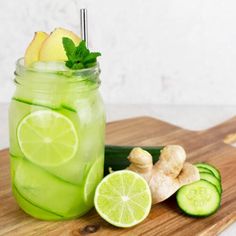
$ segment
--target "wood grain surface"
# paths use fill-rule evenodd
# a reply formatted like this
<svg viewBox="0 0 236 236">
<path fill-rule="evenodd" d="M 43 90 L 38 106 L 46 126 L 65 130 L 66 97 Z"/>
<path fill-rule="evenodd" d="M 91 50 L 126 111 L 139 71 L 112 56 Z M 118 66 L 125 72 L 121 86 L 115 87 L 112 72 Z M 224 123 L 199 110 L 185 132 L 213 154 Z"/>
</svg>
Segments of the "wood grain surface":
<svg viewBox="0 0 236 236">
<path fill-rule="evenodd" d="M 0 152 L 0 235 L 8 236 L 9 235 L 15 236 L 22 235 L 26 236 L 35 235 L 60 235 L 65 236 L 69 235 L 73 236 L 82 235 L 99 235 L 106 236 L 125 235 L 132 236 L 143 235 L 147 236 L 162 235 L 179 235 L 183 236 L 196 235 L 215 235 L 220 232 L 230 224 L 236 220 L 236 148 L 222 142 L 226 136 L 236 134 L 236 117 L 222 124 L 205 131 L 197 132 L 188 131 L 153 118 L 145 117 L 136 118 L 114 122 L 107 124 L 106 140 L 106 144 L 136 145 L 154 145 L 179 144 L 183 146 L 186 150 L 188 155 L 188 161 L 193 162 L 203 161 L 211 163 L 219 168 L 222 174 L 223 196 L 220 210 L 212 216 L 205 218 L 198 219 L 185 216 L 178 210 L 174 196 L 162 203 L 153 206 L 149 215 L 145 221 L 135 227 L 127 229 L 116 228 L 105 222 L 93 209 L 86 215 L 76 220 L 56 222 L 46 222 L 35 219 L 25 214 L 17 205 L 11 194 L 8 150 L 4 150 Z"/>
</svg>

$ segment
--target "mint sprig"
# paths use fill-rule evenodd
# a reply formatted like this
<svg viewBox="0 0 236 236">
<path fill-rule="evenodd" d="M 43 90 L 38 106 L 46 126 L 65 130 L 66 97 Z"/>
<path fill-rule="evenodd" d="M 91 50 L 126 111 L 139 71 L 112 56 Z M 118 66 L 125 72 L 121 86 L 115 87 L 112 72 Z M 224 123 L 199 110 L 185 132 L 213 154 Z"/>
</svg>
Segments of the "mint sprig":
<svg viewBox="0 0 236 236">
<path fill-rule="evenodd" d="M 99 56 L 101 56 L 101 53 L 99 52 L 90 52 L 90 51 L 86 46 L 86 45 L 85 41 L 81 41 L 79 45 L 77 47 L 74 43 L 70 38 L 65 37 L 64 36 L 62 40 L 63 42 L 63 46 L 66 53 L 68 59 L 65 63 L 65 64 L 68 68 L 76 70 L 81 69 L 93 67 L 96 64 L 98 55 Z"/>
</svg>

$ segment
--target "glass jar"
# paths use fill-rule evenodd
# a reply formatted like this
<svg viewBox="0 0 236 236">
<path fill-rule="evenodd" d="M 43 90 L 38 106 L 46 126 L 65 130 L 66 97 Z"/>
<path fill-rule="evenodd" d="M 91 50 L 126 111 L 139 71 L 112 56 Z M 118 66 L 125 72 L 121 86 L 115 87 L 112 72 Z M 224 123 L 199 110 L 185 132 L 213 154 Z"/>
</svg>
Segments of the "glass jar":
<svg viewBox="0 0 236 236">
<path fill-rule="evenodd" d="M 18 204 L 25 212 L 37 218 L 45 220 L 58 220 L 75 218 L 84 214 L 93 207 L 94 192 L 97 185 L 103 177 L 104 157 L 104 143 L 105 115 L 103 103 L 98 90 L 100 83 L 99 77 L 100 71 L 98 64 L 92 68 L 75 71 L 67 69 L 53 69 L 53 63 L 49 64 L 42 63 L 38 68 L 28 68 L 24 66 L 24 59 L 19 59 L 16 66 L 15 79 L 16 90 L 11 101 L 9 112 L 10 144 L 11 173 L 13 193 Z"/>
</svg>

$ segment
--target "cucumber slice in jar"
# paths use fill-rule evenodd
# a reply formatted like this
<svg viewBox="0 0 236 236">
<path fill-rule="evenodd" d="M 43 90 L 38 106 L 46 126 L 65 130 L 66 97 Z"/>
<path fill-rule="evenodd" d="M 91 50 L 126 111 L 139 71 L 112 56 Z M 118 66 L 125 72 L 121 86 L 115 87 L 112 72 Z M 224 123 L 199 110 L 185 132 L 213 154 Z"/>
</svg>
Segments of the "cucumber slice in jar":
<svg viewBox="0 0 236 236">
<path fill-rule="evenodd" d="M 17 190 L 13 183 L 12 190 L 14 195 L 20 207 L 27 213 L 38 219 L 51 220 L 62 220 L 63 218 L 63 216 L 61 216 L 46 210 L 39 207 L 30 202 L 22 196 L 20 194 Z"/>
<path fill-rule="evenodd" d="M 77 217 L 79 213 L 85 212 L 87 208 L 83 201 L 82 189 L 77 185 L 72 184 L 68 182 L 63 181 L 50 173 L 28 161 L 26 159 L 22 159 L 15 172 L 13 183 L 19 194 L 30 203 L 34 204 L 33 205 L 59 216 L 66 218 L 70 218 Z"/>
<path fill-rule="evenodd" d="M 182 211 L 188 215 L 196 217 L 205 217 L 211 215 L 217 211 L 220 206 L 221 198 L 221 196 L 216 187 L 211 183 L 205 180 L 200 180 L 198 181 L 193 183 L 182 187 L 178 190 L 176 198 L 177 199 L 177 203 L 179 207 Z"/>
<path fill-rule="evenodd" d="M 221 180 L 221 175 L 219 170 L 215 167 L 207 163 L 196 163 L 195 166 L 202 168 L 204 168 L 210 170 L 214 175 L 217 179 Z"/>
</svg>

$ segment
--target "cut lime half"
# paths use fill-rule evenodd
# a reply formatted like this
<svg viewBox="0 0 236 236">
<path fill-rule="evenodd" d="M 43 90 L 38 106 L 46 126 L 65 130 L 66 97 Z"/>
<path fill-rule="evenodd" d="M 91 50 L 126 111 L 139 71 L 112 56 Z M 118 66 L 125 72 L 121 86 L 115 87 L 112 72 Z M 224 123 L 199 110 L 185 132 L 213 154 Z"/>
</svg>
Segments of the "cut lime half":
<svg viewBox="0 0 236 236">
<path fill-rule="evenodd" d="M 38 165 L 45 166 L 56 166 L 68 161 L 73 158 L 78 147 L 78 139 L 76 131 L 72 122 L 65 116 L 59 113 L 53 111 L 45 110 L 40 110 L 32 113 L 26 116 L 20 123 L 17 129 L 17 136 L 20 148 L 27 159 L 34 163 Z"/>
<path fill-rule="evenodd" d="M 152 199 L 151 198 L 151 193 L 148 185 L 144 179 L 136 173 L 128 170 L 120 170 L 122 171 L 117 171 L 107 176 L 101 181 L 96 190 L 94 202 L 95 202 L 95 207 L 100 216 L 108 222 L 116 226 L 124 228 L 133 226 L 139 223 L 145 219 L 149 213 L 151 208 Z"/>
</svg>

